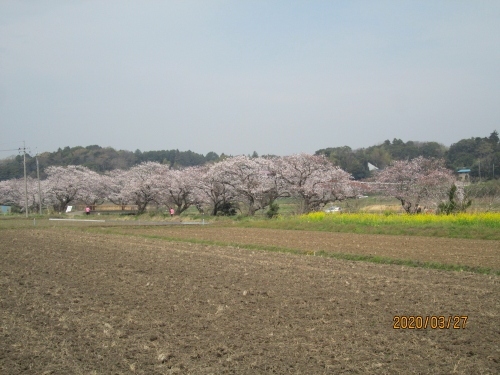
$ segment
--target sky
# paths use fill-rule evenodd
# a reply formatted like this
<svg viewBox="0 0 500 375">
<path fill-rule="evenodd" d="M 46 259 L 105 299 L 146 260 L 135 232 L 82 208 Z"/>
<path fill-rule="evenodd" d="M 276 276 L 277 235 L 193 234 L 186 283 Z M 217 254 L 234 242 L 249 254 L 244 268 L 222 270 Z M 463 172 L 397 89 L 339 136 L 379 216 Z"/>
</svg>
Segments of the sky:
<svg viewBox="0 0 500 375">
<path fill-rule="evenodd" d="M 210 151 L 235 155 L 251 153 L 285 155 L 347 145 L 354 149 L 367 147 L 397 138 L 406 141 L 436 141 L 448 146 L 464 138 L 488 136 L 500 127 L 500 0 L 403 1 L 234 0 L 134 1 L 50 0 L 28 1 L 0 0 L 0 150 L 16 149 L 24 144 L 33 152 L 55 151 L 60 147 L 97 145 L 132 151 L 180 149 L 205 154 Z M 3 150 L 0 159 L 9 155 Z"/>
</svg>

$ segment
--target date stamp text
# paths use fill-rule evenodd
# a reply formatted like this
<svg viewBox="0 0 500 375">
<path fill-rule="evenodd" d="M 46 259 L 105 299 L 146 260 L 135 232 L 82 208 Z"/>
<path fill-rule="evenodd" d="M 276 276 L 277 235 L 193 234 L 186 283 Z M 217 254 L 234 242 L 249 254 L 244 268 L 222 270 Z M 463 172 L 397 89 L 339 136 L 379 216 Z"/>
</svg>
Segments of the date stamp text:
<svg viewBox="0 0 500 375">
<path fill-rule="evenodd" d="M 397 315 L 393 317 L 393 329 L 465 329 L 467 324 L 468 316 L 464 315 L 460 316 L 427 316 Z"/>
</svg>

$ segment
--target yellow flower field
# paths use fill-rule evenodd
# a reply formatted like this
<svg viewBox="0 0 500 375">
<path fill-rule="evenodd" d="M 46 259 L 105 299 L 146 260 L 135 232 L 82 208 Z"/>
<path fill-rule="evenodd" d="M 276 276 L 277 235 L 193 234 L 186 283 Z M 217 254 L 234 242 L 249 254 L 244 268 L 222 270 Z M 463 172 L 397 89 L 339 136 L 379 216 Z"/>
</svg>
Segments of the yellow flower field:
<svg viewBox="0 0 500 375">
<path fill-rule="evenodd" d="M 341 224 L 375 225 L 394 225 L 394 224 L 415 226 L 433 224 L 447 224 L 469 226 L 477 225 L 491 227 L 500 227 L 500 213 L 464 213 L 453 215 L 444 215 L 424 214 L 414 215 L 390 213 L 386 214 L 360 213 L 330 214 L 322 212 L 313 212 L 299 217 L 299 221 L 312 222 L 329 222 Z"/>
</svg>

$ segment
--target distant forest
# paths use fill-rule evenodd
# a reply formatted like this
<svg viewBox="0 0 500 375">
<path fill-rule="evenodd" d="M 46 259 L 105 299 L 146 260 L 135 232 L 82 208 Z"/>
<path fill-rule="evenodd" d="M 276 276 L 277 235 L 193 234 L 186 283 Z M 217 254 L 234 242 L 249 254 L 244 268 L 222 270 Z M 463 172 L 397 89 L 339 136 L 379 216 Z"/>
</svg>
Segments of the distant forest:
<svg viewBox="0 0 500 375">
<path fill-rule="evenodd" d="M 353 175 L 355 179 L 361 179 L 369 177 L 368 162 L 382 170 L 394 160 L 406 160 L 421 156 L 428 158 L 441 158 L 445 159 L 447 167 L 456 171 L 463 168 L 471 170 L 470 176 L 474 178 L 491 179 L 500 177 L 500 148 L 499 135 L 497 131 L 493 131 L 488 137 L 463 139 L 453 144 L 449 148 L 437 142 L 419 142 L 411 141 L 405 142 L 400 139 L 388 140 L 379 145 L 353 150 L 348 146 L 318 150 L 315 154 L 327 156 L 332 162 Z"/>
<path fill-rule="evenodd" d="M 368 162 L 381 169 L 387 166 L 394 160 L 404 160 L 422 156 L 428 158 L 445 158 L 448 168 L 455 170 L 462 168 L 471 169 L 471 177 L 486 179 L 498 178 L 500 174 L 500 142 L 498 132 L 494 130 L 488 137 L 463 139 L 453 144 L 449 148 L 437 142 L 419 142 L 411 141 L 405 142 L 400 139 L 387 140 L 381 144 L 354 150 L 347 146 L 322 149 L 315 152 L 316 155 L 324 155 L 334 163 L 353 175 L 355 179 L 363 179 L 370 176 Z M 100 173 L 115 169 L 126 169 L 143 162 L 149 161 L 167 164 L 172 168 L 181 168 L 191 166 L 197 166 L 212 162 L 216 162 L 226 157 L 224 154 L 219 155 L 214 152 L 210 152 L 205 155 L 190 151 L 169 150 L 141 152 L 139 149 L 134 152 L 93 145 L 85 147 L 80 146 L 60 148 L 55 152 L 46 152 L 38 155 L 41 178 L 45 177 L 44 168 L 50 166 L 82 165 Z M 23 156 L 19 155 L 14 157 L 0 160 L 0 180 L 5 180 L 23 177 Z M 27 172 L 29 176 L 36 177 L 36 160 L 34 155 L 27 155 Z M 255 151 L 252 156 L 258 156 Z"/>
<path fill-rule="evenodd" d="M 60 148 L 55 152 L 45 152 L 38 155 L 39 166 L 41 178 L 45 178 L 44 168 L 51 166 L 81 165 L 97 172 L 104 172 L 116 169 L 127 169 L 140 163 L 150 161 L 168 165 L 172 168 L 180 168 L 184 167 L 202 165 L 206 163 L 219 160 L 220 156 L 214 152 L 210 152 L 204 155 L 189 151 L 169 150 L 141 152 L 139 149 L 134 152 L 122 150 L 116 150 L 110 147 L 101 147 L 97 145 L 92 145 L 85 147 L 80 146 Z M 20 178 L 24 176 L 23 155 L 15 156 L 17 157 L 0 160 L 0 180 L 5 180 L 15 178 Z M 28 175 L 32 177 L 36 177 L 36 159 L 34 155 L 27 155 L 26 159 L 27 171 Z"/>
</svg>

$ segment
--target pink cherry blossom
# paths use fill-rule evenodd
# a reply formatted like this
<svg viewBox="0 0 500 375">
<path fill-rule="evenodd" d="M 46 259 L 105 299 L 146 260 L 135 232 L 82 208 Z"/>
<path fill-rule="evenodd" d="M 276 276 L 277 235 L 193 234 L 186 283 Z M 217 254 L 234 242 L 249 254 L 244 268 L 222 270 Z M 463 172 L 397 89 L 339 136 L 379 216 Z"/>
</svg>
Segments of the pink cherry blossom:
<svg viewBox="0 0 500 375">
<path fill-rule="evenodd" d="M 452 185 L 455 179 L 452 172 L 444 167 L 444 160 L 428 159 L 421 157 L 406 161 L 395 161 L 388 167 L 378 173 L 375 180 L 379 183 L 379 189 L 385 194 L 393 197 L 399 200 L 404 210 L 408 213 L 416 213 L 421 211 L 425 207 L 435 207 L 439 201 L 444 198 Z"/>
</svg>

